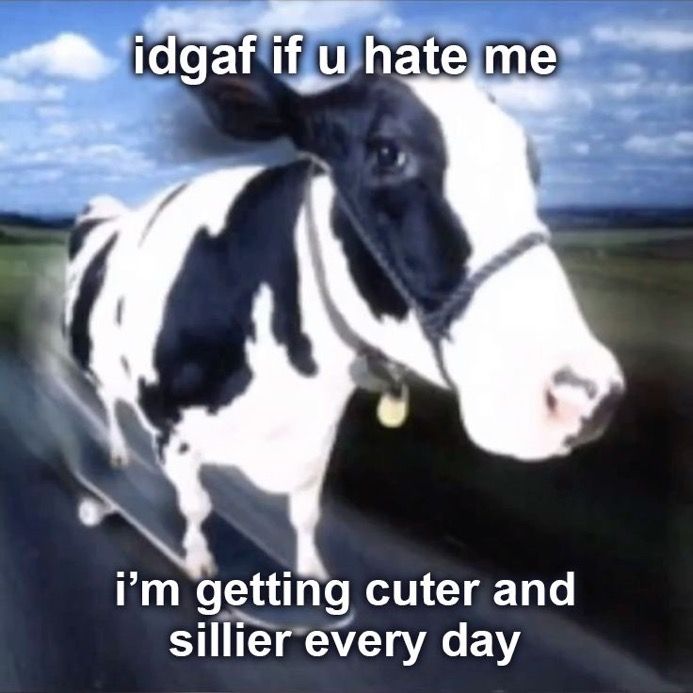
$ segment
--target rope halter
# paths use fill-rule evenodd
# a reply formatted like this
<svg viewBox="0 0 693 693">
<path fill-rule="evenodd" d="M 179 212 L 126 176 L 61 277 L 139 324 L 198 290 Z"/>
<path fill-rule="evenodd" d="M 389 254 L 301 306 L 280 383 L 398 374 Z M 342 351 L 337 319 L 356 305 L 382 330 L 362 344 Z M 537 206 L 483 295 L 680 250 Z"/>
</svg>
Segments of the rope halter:
<svg viewBox="0 0 693 693">
<path fill-rule="evenodd" d="M 452 323 L 463 316 L 480 287 L 493 276 L 530 250 L 549 241 L 548 235 L 542 231 L 534 231 L 524 234 L 507 247 L 496 254 L 470 275 L 461 279 L 455 289 L 433 310 L 427 310 L 407 285 L 401 274 L 392 264 L 368 229 L 364 226 L 349 201 L 333 181 L 334 188 L 340 200 L 341 205 L 359 239 L 401 297 L 417 317 L 426 338 L 431 345 L 443 380 L 454 390 L 456 389 L 446 370 L 441 353 L 441 345 L 444 339 L 449 339 L 449 328 Z M 318 166 L 314 162 L 310 167 L 307 182 L 306 197 L 312 223 L 311 181 Z M 372 347 L 364 347 L 362 341 L 358 340 L 361 345 L 361 351 L 369 350 L 369 359 L 373 360 L 373 353 L 381 353 Z M 381 355 L 382 360 L 389 361 L 386 356 Z"/>
</svg>

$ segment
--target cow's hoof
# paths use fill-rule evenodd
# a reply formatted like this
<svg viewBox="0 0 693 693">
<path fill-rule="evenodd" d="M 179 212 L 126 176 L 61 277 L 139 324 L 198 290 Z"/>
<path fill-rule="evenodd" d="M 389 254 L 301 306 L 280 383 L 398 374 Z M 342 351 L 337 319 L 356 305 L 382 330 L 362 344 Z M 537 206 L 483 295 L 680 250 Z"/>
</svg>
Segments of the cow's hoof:
<svg viewBox="0 0 693 693">
<path fill-rule="evenodd" d="M 296 571 L 301 577 L 314 578 L 321 582 L 327 582 L 330 577 L 329 573 L 319 557 L 316 555 L 309 560 L 299 560 L 298 562 Z"/>
<path fill-rule="evenodd" d="M 115 451 L 111 453 L 110 460 L 110 464 L 113 469 L 120 469 L 124 468 L 129 465 L 130 461 L 127 452 L 123 451 Z"/>
<path fill-rule="evenodd" d="M 79 500 L 78 507 L 78 517 L 80 522 L 87 527 L 94 527 L 98 525 L 108 516 L 116 512 L 110 505 L 94 497 L 87 496 Z"/>
<path fill-rule="evenodd" d="M 188 551 L 185 559 L 186 569 L 191 578 L 196 581 L 204 578 L 213 577 L 217 572 L 217 567 L 214 558 L 209 550 L 205 548 L 192 551 Z"/>
</svg>

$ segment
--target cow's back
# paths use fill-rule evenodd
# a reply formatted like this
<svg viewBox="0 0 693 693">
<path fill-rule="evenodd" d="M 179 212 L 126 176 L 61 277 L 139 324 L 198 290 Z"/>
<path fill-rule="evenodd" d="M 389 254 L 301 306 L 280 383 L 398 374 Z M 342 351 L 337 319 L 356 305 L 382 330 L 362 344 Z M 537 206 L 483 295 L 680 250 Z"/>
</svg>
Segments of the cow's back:
<svg viewBox="0 0 693 693">
<path fill-rule="evenodd" d="M 103 197 L 92 201 L 78 218 L 70 237 L 65 318 L 67 331 L 85 335 L 82 340 L 91 342 L 91 350 L 78 356 L 75 339 L 68 339 L 73 355 L 81 367 L 92 372 L 106 374 L 103 362 L 106 343 L 124 347 L 133 361 L 137 360 L 137 353 L 123 344 L 126 324 L 132 326 L 137 316 L 142 322 L 137 340 L 144 352 L 154 337 L 147 326 L 151 326 L 165 297 L 172 279 L 181 263 L 197 227 L 203 222 L 212 227 L 219 222 L 235 191 L 252 172 L 239 169 L 202 176 L 189 183 L 175 185 L 138 208 L 128 209 L 123 206 L 99 204 Z M 196 189 L 204 191 L 195 205 L 190 196 L 183 197 L 180 193 Z M 131 320 L 124 321 L 126 302 L 130 307 Z"/>
<path fill-rule="evenodd" d="M 185 411 L 195 407 L 212 414 L 228 406 L 249 387 L 253 375 L 247 352 L 248 345 L 259 338 L 252 314 L 263 287 L 268 291 L 270 330 L 264 338 L 273 342 L 283 363 L 299 377 L 310 378 L 316 371 L 309 338 L 302 330 L 298 291 L 298 270 L 293 235 L 304 190 L 308 164 L 301 162 L 275 169 L 239 168 L 219 171 L 171 188 L 141 208 L 128 211 L 94 229 L 91 240 L 72 258 L 70 268 L 78 299 L 98 275 L 85 323 L 90 352 L 78 361 L 112 397 L 134 403 L 164 442 Z M 102 243 L 96 251 L 96 233 Z"/>
<path fill-rule="evenodd" d="M 92 339 L 91 320 L 95 307 L 99 300 L 105 279 L 107 266 L 117 240 L 121 219 L 128 213 L 127 209 L 111 198 L 100 197 L 91 201 L 77 218 L 68 242 L 68 262 L 66 274 L 66 292 L 63 315 L 64 329 L 72 356 L 80 367 L 87 372 L 91 372 Z"/>
</svg>

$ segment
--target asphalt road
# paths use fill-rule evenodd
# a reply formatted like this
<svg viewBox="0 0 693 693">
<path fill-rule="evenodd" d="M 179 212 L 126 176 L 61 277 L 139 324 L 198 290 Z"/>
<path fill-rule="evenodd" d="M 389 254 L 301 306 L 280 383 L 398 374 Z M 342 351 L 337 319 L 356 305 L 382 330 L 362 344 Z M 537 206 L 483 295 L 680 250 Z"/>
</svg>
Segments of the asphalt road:
<svg viewBox="0 0 693 693">
<path fill-rule="evenodd" d="M 113 517 L 94 530 L 80 526 L 75 514 L 75 491 L 59 471 L 58 459 L 39 417 L 31 375 L 13 355 L 0 359 L 0 691 L 144 690 L 341 691 L 419 690 L 524 691 L 668 690 L 669 685 L 645 664 L 571 620 L 571 614 L 532 609 L 497 609 L 482 597 L 471 608 L 358 609 L 353 629 L 428 631 L 427 644 L 414 667 L 404 668 L 397 659 L 328 656 L 316 660 L 303 653 L 300 639 L 290 642 L 284 659 L 176 659 L 168 653 L 168 636 L 175 628 L 193 629 L 200 618 L 189 598 L 178 608 L 115 607 L 113 578 L 117 570 L 136 569 L 144 576 L 181 577 L 123 521 Z M 462 579 L 507 577 L 500 571 L 443 555 L 420 541 L 408 539 L 401 531 L 366 517 L 332 496 L 329 487 L 325 513 L 320 530 L 321 543 L 333 572 L 358 584 L 371 577 L 418 577 L 431 570 L 435 576 Z M 489 659 L 453 659 L 441 655 L 438 645 L 440 635 L 463 619 L 473 628 L 524 632 L 511 665 L 500 669 Z"/>
</svg>

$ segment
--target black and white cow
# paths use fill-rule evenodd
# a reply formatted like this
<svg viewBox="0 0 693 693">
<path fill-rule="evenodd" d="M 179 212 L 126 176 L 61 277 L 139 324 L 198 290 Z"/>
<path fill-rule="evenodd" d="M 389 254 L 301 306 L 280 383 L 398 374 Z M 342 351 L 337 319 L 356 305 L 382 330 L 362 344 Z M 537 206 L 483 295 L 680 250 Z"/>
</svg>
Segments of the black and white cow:
<svg viewBox="0 0 693 693">
<path fill-rule="evenodd" d="M 392 282 L 393 273 L 420 309 L 434 311 L 464 278 L 531 232 L 549 234 L 536 212 L 535 167 L 525 131 L 468 79 L 413 79 L 405 83 L 391 77 L 358 75 L 324 92 L 301 96 L 256 64 L 252 77 L 211 77 L 198 91 L 214 123 L 228 135 L 255 142 L 288 136 L 296 147 L 296 161 L 280 167 L 246 167 L 222 169 L 169 189 L 139 209 L 127 209 L 110 199 L 95 199 L 79 220 L 71 240 L 65 325 L 73 358 L 91 377 L 108 413 L 113 461 L 126 462 L 127 450 L 114 413 L 120 400 L 133 406 L 156 441 L 166 474 L 176 488 L 180 510 L 187 522 L 184 541 L 189 569 L 194 576 L 212 573 L 215 567 L 200 526 L 210 511 L 210 500 L 198 477 L 203 463 L 235 466 L 265 492 L 288 494 L 290 519 L 297 533 L 297 569 L 301 574 L 326 575 L 312 537 L 319 515 L 319 494 L 340 417 L 355 386 L 350 371 L 355 348 L 335 324 L 335 310 L 354 335 L 433 383 L 457 391 L 462 420 L 472 440 L 486 450 L 528 461 L 564 454 L 602 430 L 624 383 L 617 361 L 587 328 L 556 256 L 545 243 L 532 245 L 479 285 L 465 311 L 454 315 L 436 349 L 410 304 Z M 364 231 L 373 239 L 376 255 L 363 244 Z"/>
</svg>

